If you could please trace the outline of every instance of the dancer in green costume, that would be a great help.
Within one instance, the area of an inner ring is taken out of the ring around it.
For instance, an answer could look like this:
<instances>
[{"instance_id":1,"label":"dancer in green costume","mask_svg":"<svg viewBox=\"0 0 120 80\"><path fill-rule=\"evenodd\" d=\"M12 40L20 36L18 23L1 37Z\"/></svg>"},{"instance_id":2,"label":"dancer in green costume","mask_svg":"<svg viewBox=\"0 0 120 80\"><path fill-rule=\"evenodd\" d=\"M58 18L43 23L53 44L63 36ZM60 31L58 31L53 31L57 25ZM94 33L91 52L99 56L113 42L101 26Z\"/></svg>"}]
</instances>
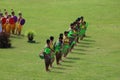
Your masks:
<instances>
[{"instance_id":1,"label":"dancer in green costume","mask_svg":"<svg viewBox=\"0 0 120 80\"><path fill-rule=\"evenodd\" d=\"M60 61L64 61L62 60L63 52L63 46L60 51ZM59 36L59 38L60 36L63 42L63 33L60 33Z\"/></svg>"},{"instance_id":2,"label":"dancer in green costume","mask_svg":"<svg viewBox=\"0 0 120 80\"><path fill-rule=\"evenodd\" d=\"M66 57L68 55L70 46L70 41L68 37L68 31L66 31L64 32L63 43L63 49L64 57Z\"/></svg>"},{"instance_id":3,"label":"dancer in green costume","mask_svg":"<svg viewBox=\"0 0 120 80\"><path fill-rule=\"evenodd\" d=\"M55 49L56 61L57 65L61 64L60 63L61 55L62 43L63 43L62 40L64 38L60 37L59 36L59 40L58 40L55 45Z\"/></svg>"},{"instance_id":4,"label":"dancer in green costume","mask_svg":"<svg viewBox=\"0 0 120 80\"><path fill-rule=\"evenodd\" d=\"M80 29L80 22L81 18L77 18L76 23L76 27L75 27L77 31L77 41L76 39L77 43L79 43L79 39L80 33L79 35Z\"/></svg>"},{"instance_id":5,"label":"dancer in green costume","mask_svg":"<svg viewBox=\"0 0 120 80\"><path fill-rule=\"evenodd\" d=\"M49 68L49 67L51 63L51 53L50 44L50 40L48 38L46 41L47 46L46 44L46 47L44 49L44 51L43 51L45 63L46 71L50 71Z\"/></svg>"},{"instance_id":6,"label":"dancer in green costume","mask_svg":"<svg viewBox=\"0 0 120 80\"><path fill-rule=\"evenodd\" d=\"M54 37L52 36L50 36L50 43L51 55L51 62L50 66L52 67L52 65L55 59L55 56L54 58L55 54L54 49L54 45L53 40L54 42Z\"/></svg>"},{"instance_id":7,"label":"dancer in green costume","mask_svg":"<svg viewBox=\"0 0 120 80\"><path fill-rule=\"evenodd\" d=\"M75 40L76 34L74 32L74 24L73 23L70 25L71 29L68 33L68 35L70 42L70 52L72 50L75 44Z\"/></svg>"}]
</instances>

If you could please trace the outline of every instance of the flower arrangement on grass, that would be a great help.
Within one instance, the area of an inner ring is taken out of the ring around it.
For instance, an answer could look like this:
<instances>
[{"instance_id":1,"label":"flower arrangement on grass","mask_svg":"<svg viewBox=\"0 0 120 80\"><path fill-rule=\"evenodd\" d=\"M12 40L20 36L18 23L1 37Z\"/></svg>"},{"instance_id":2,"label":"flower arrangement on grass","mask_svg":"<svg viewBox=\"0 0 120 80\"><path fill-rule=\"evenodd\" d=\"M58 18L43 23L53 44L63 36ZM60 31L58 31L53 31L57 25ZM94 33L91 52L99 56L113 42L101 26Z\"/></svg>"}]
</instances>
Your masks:
<instances>
[{"instance_id":1,"label":"flower arrangement on grass","mask_svg":"<svg viewBox=\"0 0 120 80\"><path fill-rule=\"evenodd\" d=\"M33 43L35 43L34 36L35 36L35 32L33 31L28 31L27 30L26 35L28 39L28 42Z\"/></svg>"}]
</instances>

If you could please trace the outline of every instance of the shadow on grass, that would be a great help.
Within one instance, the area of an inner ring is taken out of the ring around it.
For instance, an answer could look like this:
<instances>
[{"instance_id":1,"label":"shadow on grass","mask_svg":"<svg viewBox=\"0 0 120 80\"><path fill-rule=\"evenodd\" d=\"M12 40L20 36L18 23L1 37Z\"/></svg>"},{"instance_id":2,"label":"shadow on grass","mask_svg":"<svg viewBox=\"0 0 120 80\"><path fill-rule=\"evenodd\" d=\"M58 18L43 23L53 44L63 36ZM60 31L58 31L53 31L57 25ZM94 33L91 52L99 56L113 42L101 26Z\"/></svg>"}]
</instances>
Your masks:
<instances>
[{"instance_id":1,"label":"shadow on grass","mask_svg":"<svg viewBox=\"0 0 120 80\"><path fill-rule=\"evenodd\" d=\"M30 44L40 44L40 42L32 41L26 41Z\"/></svg>"},{"instance_id":2,"label":"shadow on grass","mask_svg":"<svg viewBox=\"0 0 120 80\"><path fill-rule=\"evenodd\" d=\"M13 46L8 49L12 49L17 48Z\"/></svg>"},{"instance_id":3,"label":"shadow on grass","mask_svg":"<svg viewBox=\"0 0 120 80\"><path fill-rule=\"evenodd\" d=\"M76 51L72 52L72 54L75 54L86 55L85 53L81 52L74 52Z\"/></svg>"},{"instance_id":4,"label":"shadow on grass","mask_svg":"<svg viewBox=\"0 0 120 80\"><path fill-rule=\"evenodd\" d=\"M0 48L1 49L13 49L17 48L13 46L9 48Z\"/></svg>"},{"instance_id":5,"label":"shadow on grass","mask_svg":"<svg viewBox=\"0 0 120 80\"><path fill-rule=\"evenodd\" d=\"M78 44L89 45L94 43L88 42L81 42Z\"/></svg>"},{"instance_id":6,"label":"shadow on grass","mask_svg":"<svg viewBox=\"0 0 120 80\"><path fill-rule=\"evenodd\" d=\"M36 42L35 44L40 44L40 42Z\"/></svg>"},{"instance_id":7,"label":"shadow on grass","mask_svg":"<svg viewBox=\"0 0 120 80\"><path fill-rule=\"evenodd\" d=\"M87 50L79 48L74 48L74 50L81 51L87 51Z\"/></svg>"},{"instance_id":8,"label":"shadow on grass","mask_svg":"<svg viewBox=\"0 0 120 80\"><path fill-rule=\"evenodd\" d=\"M53 73L62 73L64 72L56 71L50 71Z\"/></svg>"},{"instance_id":9,"label":"shadow on grass","mask_svg":"<svg viewBox=\"0 0 120 80\"><path fill-rule=\"evenodd\" d=\"M52 67L55 69L60 69L64 70L67 69L62 67L56 66L58 67Z\"/></svg>"},{"instance_id":10,"label":"shadow on grass","mask_svg":"<svg viewBox=\"0 0 120 80\"><path fill-rule=\"evenodd\" d=\"M94 46L86 45L78 45L78 47L82 47L87 48L93 47Z\"/></svg>"},{"instance_id":11,"label":"shadow on grass","mask_svg":"<svg viewBox=\"0 0 120 80\"><path fill-rule=\"evenodd\" d=\"M74 61L69 61L71 60L67 61L63 61L63 62L68 63L74 63Z\"/></svg>"},{"instance_id":12,"label":"shadow on grass","mask_svg":"<svg viewBox=\"0 0 120 80\"><path fill-rule=\"evenodd\" d=\"M22 39L24 38L24 36L12 35L11 34L10 38Z\"/></svg>"},{"instance_id":13,"label":"shadow on grass","mask_svg":"<svg viewBox=\"0 0 120 80\"><path fill-rule=\"evenodd\" d=\"M68 67L72 67L74 66L63 64L61 66Z\"/></svg>"},{"instance_id":14,"label":"shadow on grass","mask_svg":"<svg viewBox=\"0 0 120 80\"><path fill-rule=\"evenodd\" d=\"M80 60L80 58L74 57L69 57L66 59L75 60Z\"/></svg>"},{"instance_id":15,"label":"shadow on grass","mask_svg":"<svg viewBox=\"0 0 120 80\"><path fill-rule=\"evenodd\" d=\"M97 42L95 40L87 39L83 39L83 41L90 42Z\"/></svg>"},{"instance_id":16,"label":"shadow on grass","mask_svg":"<svg viewBox=\"0 0 120 80\"><path fill-rule=\"evenodd\" d=\"M91 38L91 36L87 36L84 38Z\"/></svg>"}]
</instances>

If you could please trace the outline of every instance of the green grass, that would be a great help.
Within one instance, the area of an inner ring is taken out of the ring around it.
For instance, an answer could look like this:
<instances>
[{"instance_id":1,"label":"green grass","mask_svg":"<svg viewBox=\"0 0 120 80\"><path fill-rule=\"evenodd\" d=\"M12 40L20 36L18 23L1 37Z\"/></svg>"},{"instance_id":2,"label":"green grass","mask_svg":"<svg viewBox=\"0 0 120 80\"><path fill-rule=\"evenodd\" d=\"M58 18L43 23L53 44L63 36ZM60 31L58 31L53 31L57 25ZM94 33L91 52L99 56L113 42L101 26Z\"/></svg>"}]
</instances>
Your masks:
<instances>
[{"instance_id":1,"label":"green grass","mask_svg":"<svg viewBox=\"0 0 120 80\"><path fill-rule=\"evenodd\" d=\"M12 7L16 12L21 11L22 11L24 16L26 20L26 23L23 28L23 34L27 31L33 29L38 34L35 36L35 40L39 43L35 44L31 44L27 43L27 38L22 36L17 37L17 36L12 37L11 40L13 48L9 49L0 49L0 80L120 80L120 57L119 59L120 53L120 34L120 21L120 15L119 17L120 11L120 1L118 0L18 0L20 1L14 0L1 0L0 3L0 7L3 11L4 8L8 9L9 12ZM89 24L88 30L87 31L87 35L90 37L85 38L81 43L76 46L72 53L69 54L68 59L65 59L65 63L64 61L61 66L54 65L55 68L51 69L53 71L49 73L45 72L44 65L44 60L41 60L38 56L39 52L41 51L45 44L45 40L51 35L55 36L55 40L57 40L59 33L60 33L68 29L70 23L75 20L78 16L81 16L82 14L85 18L85 19Z\"/></svg>"}]
</instances>

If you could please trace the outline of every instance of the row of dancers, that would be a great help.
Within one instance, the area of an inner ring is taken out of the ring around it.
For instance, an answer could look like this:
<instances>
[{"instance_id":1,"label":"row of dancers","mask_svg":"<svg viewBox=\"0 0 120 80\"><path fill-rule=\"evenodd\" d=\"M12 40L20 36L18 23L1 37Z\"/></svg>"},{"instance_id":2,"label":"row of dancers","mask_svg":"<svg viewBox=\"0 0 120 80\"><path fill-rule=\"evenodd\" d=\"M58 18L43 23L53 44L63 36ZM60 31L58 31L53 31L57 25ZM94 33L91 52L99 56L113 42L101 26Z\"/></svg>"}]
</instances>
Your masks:
<instances>
[{"instance_id":1,"label":"row of dancers","mask_svg":"<svg viewBox=\"0 0 120 80\"><path fill-rule=\"evenodd\" d=\"M65 59L62 58L66 58L69 53L73 50L74 46L78 43L80 43L80 40L84 40L83 39L86 35L86 31L88 26L88 22L87 24L85 20L84 22L84 17L82 16L80 17L79 17L72 23L71 23L69 28L66 32L65 30L64 33L60 33L59 36L58 41L54 42L54 37L52 36L50 36L50 38L46 40L46 45L39 55L41 59L44 59L45 61L45 67L46 71L50 71L49 67L53 67L53 63L55 60L56 57L56 64L58 65L62 64L59 62L61 62Z\"/></svg>"},{"instance_id":2,"label":"row of dancers","mask_svg":"<svg viewBox=\"0 0 120 80\"><path fill-rule=\"evenodd\" d=\"M10 15L6 9L5 8L3 13L0 9L0 32L5 32L9 34L10 36L11 32L13 34L21 35L22 28L25 23L25 19L23 17L21 12L18 13L18 18L15 14L15 12L12 8L11 11Z\"/></svg>"}]
</instances>

